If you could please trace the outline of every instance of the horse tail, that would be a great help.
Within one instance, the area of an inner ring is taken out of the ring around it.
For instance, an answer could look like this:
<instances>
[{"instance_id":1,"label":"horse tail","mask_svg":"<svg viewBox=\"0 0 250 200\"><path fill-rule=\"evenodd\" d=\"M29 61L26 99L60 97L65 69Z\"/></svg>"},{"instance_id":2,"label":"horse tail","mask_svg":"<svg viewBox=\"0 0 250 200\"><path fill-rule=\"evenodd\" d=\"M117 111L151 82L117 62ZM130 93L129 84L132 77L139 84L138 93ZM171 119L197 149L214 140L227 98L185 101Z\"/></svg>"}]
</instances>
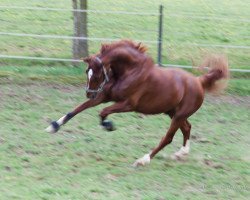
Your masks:
<instances>
[{"instance_id":1,"label":"horse tail","mask_svg":"<svg viewBox=\"0 0 250 200\"><path fill-rule=\"evenodd\" d=\"M214 55L207 57L200 68L201 69L205 68L204 67L208 68L208 72L205 74L199 77L201 83L204 89L209 92L214 93L218 93L224 89L226 88L229 77L229 72L228 61L226 57L221 55Z\"/></svg>"}]
</instances>

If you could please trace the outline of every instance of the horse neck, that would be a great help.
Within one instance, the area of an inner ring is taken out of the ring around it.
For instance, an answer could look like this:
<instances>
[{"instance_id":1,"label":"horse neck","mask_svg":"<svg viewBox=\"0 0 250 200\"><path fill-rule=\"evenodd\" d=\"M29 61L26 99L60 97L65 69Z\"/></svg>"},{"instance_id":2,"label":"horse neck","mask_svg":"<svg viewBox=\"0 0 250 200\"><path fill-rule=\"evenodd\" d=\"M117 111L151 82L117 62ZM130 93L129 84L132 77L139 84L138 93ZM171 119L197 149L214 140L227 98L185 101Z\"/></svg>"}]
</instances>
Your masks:
<instances>
[{"instance_id":1,"label":"horse neck","mask_svg":"<svg viewBox=\"0 0 250 200\"><path fill-rule=\"evenodd\" d=\"M119 79L124 76L129 76L133 73L134 75L132 76L137 79L144 75L152 69L153 69L154 64L152 60L147 58L146 59L138 61L137 63L131 64L122 63L118 62L111 65L112 72L115 79Z\"/></svg>"},{"instance_id":2,"label":"horse neck","mask_svg":"<svg viewBox=\"0 0 250 200\"><path fill-rule=\"evenodd\" d=\"M128 73L127 72L131 71L132 68L133 70L133 66L132 66L128 64L119 63L115 63L111 65L112 72L115 79L119 79L120 78L124 75Z\"/></svg>"},{"instance_id":3,"label":"horse neck","mask_svg":"<svg viewBox=\"0 0 250 200\"><path fill-rule=\"evenodd\" d=\"M112 50L105 55L104 54L103 61L104 62L112 64L110 66L114 75L114 78L118 79L119 78L123 76L123 75L130 74L130 70L134 72L138 70L138 72L147 70L147 68L150 68L153 64L152 58L143 53L139 52L138 50L130 47L120 47Z\"/></svg>"}]
</instances>

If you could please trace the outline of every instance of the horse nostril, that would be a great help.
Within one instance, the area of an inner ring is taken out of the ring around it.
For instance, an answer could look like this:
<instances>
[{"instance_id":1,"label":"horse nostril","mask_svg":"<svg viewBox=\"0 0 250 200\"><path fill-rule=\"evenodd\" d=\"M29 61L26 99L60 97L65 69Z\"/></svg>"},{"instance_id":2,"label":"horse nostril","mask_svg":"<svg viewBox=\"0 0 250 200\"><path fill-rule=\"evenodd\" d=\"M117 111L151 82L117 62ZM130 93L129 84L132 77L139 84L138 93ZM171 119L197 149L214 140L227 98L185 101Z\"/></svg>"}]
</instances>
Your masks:
<instances>
[{"instance_id":1,"label":"horse nostril","mask_svg":"<svg viewBox=\"0 0 250 200\"><path fill-rule=\"evenodd\" d=\"M87 98L90 98L90 93L87 92L86 95Z\"/></svg>"},{"instance_id":2,"label":"horse nostril","mask_svg":"<svg viewBox=\"0 0 250 200\"><path fill-rule=\"evenodd\" d=\"M92 93L91 98L92 99L96 98L97 94L98 93Z\"/></svg>"}]
</instances>

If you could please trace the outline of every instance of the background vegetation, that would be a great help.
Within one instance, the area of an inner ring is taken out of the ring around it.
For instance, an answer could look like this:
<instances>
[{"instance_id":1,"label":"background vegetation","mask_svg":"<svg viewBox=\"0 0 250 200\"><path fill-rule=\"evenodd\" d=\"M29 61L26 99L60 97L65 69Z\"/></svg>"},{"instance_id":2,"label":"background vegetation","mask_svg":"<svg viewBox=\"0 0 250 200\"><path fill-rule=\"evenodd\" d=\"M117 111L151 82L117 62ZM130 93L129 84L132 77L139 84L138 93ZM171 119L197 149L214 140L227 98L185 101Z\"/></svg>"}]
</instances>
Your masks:
<instances>
[{"instance_id":1,"label":"background vegetation","mask_svg":"<svg viewBox=\"0 0 250 200\"><path fill-rule=\"evenodd\" d=\"M150 1L146 0L142 1L134 1L130 0L126 1L97 0L88 2L88 8L91 10L116 11L121 11L139 13L158 13L160 3L164 6L164 21L163 26L164 30L163 51L163 63L191 65L193 60L197 65L201 57L208 53L217 52L227 54L232 68L238 68L249 69L250 52L249 19L250 3L246 0L234 1L226 0L220 1L212 0L206 1L202 0L174 1L164 0ZM90 13L88 15L88 33L90 38L110 38L115 39L128 38L140 41L157 41L158 35L158 16L147 16L107 13ZM6 9L1 9L0 15L1 23L1 32L54 35L60 35L73 36L73 16L71 11L54 11ZM1 35L0 46L0 50L1 54L66 58L72 58L72 40L68 39L46 39L27 37L5 36ZM62 8L71 9L71 1L66 0L62 0L55 2L47 0L43 1L31 0L21 0L17 1L9 0L3 0L0 5L38 7ZM5 60L1 59L1 64L25 65L43 64L45 62L35 61L27 61ZM94 53L99 49L101 41L91 40L89 44L90 53ZM151 55L156 58L156 44L148 43ZM213 45L229 46L229 48L215 48ZM245 48L232 48L232 46L242 46ZM53 63L45 63L47 65L55 65L54 61Z\"/></svg>"}]
</instances>

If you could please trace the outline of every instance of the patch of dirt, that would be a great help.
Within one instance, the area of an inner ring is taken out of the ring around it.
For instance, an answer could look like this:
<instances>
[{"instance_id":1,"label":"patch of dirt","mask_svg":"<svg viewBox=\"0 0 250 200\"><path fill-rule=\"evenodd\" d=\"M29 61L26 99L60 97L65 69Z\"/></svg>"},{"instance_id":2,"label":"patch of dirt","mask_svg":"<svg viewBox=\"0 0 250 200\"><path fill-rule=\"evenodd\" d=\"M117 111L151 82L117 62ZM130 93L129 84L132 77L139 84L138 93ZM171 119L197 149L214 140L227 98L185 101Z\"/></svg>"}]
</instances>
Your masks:
<instances>
[{"instance_id":1,"label":"patch of dirt","mask_svg":"<svg viewBox=\"0 0 250 200\"><path fill-rule=\"evenodd\" d=\"M39 155L41 152L33 150L26 150L25 153L31 155Z\"/></svg>"},{"instance_id":2,"label":"patch of dirt","mask_svg":"<svg viewBox=\"0 0 250 200\"><path fill-rule=\"evenodd\" d=\"M5 170L10 172L11 171L12 171L11 167L7 166L3 167L5 168Z\"/></svg>"},{"instance_id":3,"label":"patch of dirt","mask_svg":"<svg viewBox=\"0 0 250 200\"><path fill-rule=\"evenodd\" d=\"M238 105L245 106L249 108L250 108L250 96L244 96L228 95L220 95L216 96L212 95L206 95L205 100L206 101L210 102L209 103L215 104L228 103L226 104Z\"/></svg>"},{"instance_id":4,"label":"patch of dirt","mask_svg":"<svg viewBox=\"0 0 250 200\"><path fill-rule=\"evenodd\" d=\"M191 135L192 142L193 141L200 143L211 143L207 138L195 135Z\"/></svg>"},{"instance_id":5,"label":"patch of dirt","mask_svg":"<svg viewBox=\"0 0 250 200\"><path fill-rule=\"evenodd\" d=\"M203 162L204 164L210 167L217 169L224 169L224 166L222 164L218 163L216 163L208 159L204 159Z\"/></svg>"},{"instance_id":6,"label":"patch of dirt","mask_svg":"<svg viewBox=\"0 0 250 200\"><path fill-rule=\"evenodd\" d=\"M103 177L107 180L116 181L118 178L118 176L113 174L107 174Z\"/></svg>"},{"instance_id":7,"label":"patch of dirt","mask_svg":"<svg viewBox=\"0 0 250 200\"><path fill-rule=\"evenodd\" d=\"M5 139L0 137L0 144L3 144L5 141Z\"/></svg>"},{"instance_id":8,"label":"patch of dirt","mask_svg":"<svg viewBox=\"0 0 250 200\"><path fill-rule=\"evenodd\" d=\"M35 81L29 81L22 83L14 83L10 81L8 82L0 82L0 85L10 86L8 87L10 88L14 87L13 86L22 88L31 90L39 88L44 88L46 90L47 88L51 88L66 92L69 92L73 90L71 89L83 88L84 83L75 84L75 85L70 84L56 83L50 83Z\"/></svg>"},{"instance_id":9,"label":"patch of dirt","mask_svg":"<svg viewBox=\"0 0 250 200\"><path fill-rule=\"evenodd\" d=\"M54 85L48 84L48 87L58 90L63 91L61 92L66 92L66 93L70 92L74 89L75 91L78 87L79 89L79 85L77 88L77 86L67 85Z\"/></svg>"}]
</instances>

